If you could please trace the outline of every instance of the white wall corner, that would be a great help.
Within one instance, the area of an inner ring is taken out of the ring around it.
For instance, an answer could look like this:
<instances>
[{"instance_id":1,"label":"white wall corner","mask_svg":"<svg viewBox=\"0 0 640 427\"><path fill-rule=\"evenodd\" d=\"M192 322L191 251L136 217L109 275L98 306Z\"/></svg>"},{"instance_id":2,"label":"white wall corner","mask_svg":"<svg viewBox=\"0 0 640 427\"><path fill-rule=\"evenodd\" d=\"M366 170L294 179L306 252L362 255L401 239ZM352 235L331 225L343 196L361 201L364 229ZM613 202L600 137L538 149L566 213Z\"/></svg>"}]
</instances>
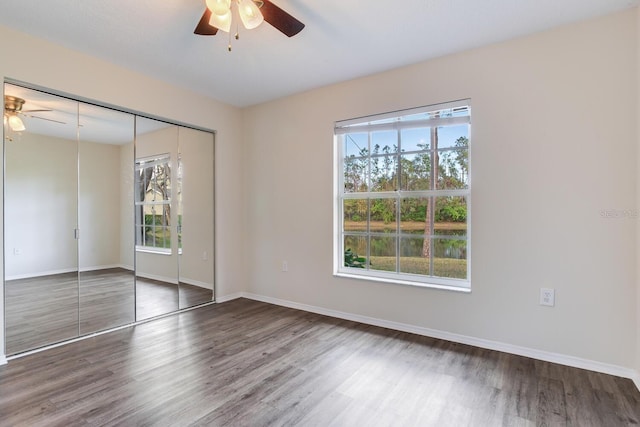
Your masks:
<instances>
[{"instance_id":1,"label":"white wall corner","mask_svg":"<svg viewBox=\"0 0 640 427\"><path fill-rule=\"evenodd\" d=\"M215 298L215 302L218 303L228 302L229 301L244 297L252 299L254 298L249 297L246 293L242 292L236 292L238 293L234 293L218 297L217 295Z\"/></svg>"},{"instance_id":2,"label":"white wall corner","mask_svg":"<svg viewBox=\"0 0 640 427\"><path fill-rule=\"evenodd\" d=\"M522 356L553 363L631 379L640 391L640 376L638 372L628 368L586 359L524 347L437 330L349 313L324 308L250 293L240 293L242 297L272 304L361 323L429 337L501 352Z\"/></svg>"},{"instance_id":3,"label":"white wall corner","mask_svg":"<svg viewBox=\"0 0 640 427\"><path fill-rule=\"evenodd\" d=\"M7 364L7 360L5 355L0 355L0 366L3 365Z\"/></svg>"}]
</instances>

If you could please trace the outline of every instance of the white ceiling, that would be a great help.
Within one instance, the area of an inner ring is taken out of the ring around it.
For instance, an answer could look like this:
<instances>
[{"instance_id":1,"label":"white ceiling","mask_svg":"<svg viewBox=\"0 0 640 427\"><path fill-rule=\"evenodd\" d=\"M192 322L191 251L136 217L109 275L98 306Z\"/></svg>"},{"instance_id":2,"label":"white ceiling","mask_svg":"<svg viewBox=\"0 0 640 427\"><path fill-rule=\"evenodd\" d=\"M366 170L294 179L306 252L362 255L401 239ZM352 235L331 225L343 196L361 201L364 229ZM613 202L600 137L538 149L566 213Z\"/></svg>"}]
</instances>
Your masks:
<instances>
[{"instance_id":1,"label":"white ceiling","mask_svg":"<svg viewBox=\"0 0 640 427\"><path fill-rule=\"evenodd\" d=\"M204 0L109 0L95 1L63 0L3 0L0 4L0 24L25 32L198 92L238 107L248 106L321 86L370 74L543 30L560 25L637 6L639 0L410 0L397 1L369 0L271 0L277 5L306 24L302 32L292 38L288 38L266 23L254 30L240 30L240 40L233 42L233 52L227 52L228 35L220 32L214 37L195 36L193 31L204 10Z\"/></svg>"}]
</instances>

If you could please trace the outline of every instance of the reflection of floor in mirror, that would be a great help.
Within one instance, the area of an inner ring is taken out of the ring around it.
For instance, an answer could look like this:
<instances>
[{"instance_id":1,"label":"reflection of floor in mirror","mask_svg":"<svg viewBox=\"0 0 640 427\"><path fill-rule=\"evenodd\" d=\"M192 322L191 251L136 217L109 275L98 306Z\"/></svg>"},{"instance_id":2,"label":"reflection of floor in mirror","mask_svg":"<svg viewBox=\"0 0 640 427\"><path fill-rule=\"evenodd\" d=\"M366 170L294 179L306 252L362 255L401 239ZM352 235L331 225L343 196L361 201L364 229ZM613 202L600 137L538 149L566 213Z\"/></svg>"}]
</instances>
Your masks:
<instances>
[{"instance_id":1,"label":"reflection of floor in mirror","mask_svg":"<svg viewBox=\"0 0 640 427\"><path fill-rule=\"evenodd\" d=\"M179 308L186 308L212 301L212 290L196 286L186 284L181 282L179 288L179 292L176 292L176 284L141 277L137 277L136 282L136 304L137 320L141 320L160 315L177 310L179 301Z\"/></svg>"},{"instance_id":2,"label":"reflection of floor in mirror","mask_svg":"<svg viewBox=\"0 0 640 427\"><path fill-rule=\"evenodd\" d=\"M6 353L11 354L47 344L78 336L78 296L77 273L64 273L55 275L25 279L9 280L5 282L5 311Z\"/></svg>"},{"instance_id":3,"label":"reflection of floor in mirror","mask_svg":"<svg viewBox=\"0 0 640 427\"><path fill-rule=\"evenodd\" d=\"M5 283L6 342L7 354L13 354L94 332L134 322L133 306L135 300L138 320L149 318L178 309L178 293L175 285L141 278L137 279L137 295L134 299L133 284L133 272L123 269L116 268L80 273L80 286L78 286L76 272L24 279L10 280ZM211 290L180 283L180 309L211 301L212 294Z\"/></svg>"},{"instance_id":4,"label":"reflection of floor in mirror","mask_svg":"<svg viewBox=\"0 0 640 427\"><path fill-rule=\"evenodd\" d=\"M180 309L190 307L201 304L211 301L212 297L212 290L193 285L187 284L183 282L180 282L179 291L179 297Z\"/></svg>"}]
</instances>

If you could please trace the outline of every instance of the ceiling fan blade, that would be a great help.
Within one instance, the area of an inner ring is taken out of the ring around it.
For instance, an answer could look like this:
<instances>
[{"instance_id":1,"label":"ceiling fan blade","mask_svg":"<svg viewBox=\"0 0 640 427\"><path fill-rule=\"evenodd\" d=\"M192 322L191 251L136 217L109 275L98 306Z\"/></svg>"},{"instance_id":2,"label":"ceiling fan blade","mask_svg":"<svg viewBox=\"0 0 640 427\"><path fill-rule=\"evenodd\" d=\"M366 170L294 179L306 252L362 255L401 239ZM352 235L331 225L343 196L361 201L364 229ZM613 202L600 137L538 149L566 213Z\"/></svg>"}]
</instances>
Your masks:
<instances>
[{"instance_id":1,"label":"ceiling fan blade","mask_svg":"<svg viewBox=\"0 0 640 427\"><path fill-rule=\"evenodd\" d=\"M50 109L35 109L31 110L21 110L20 113L24 113L39 112L48 112L53 111Z\"/></svg>"},{"instance_id":2,"label":"ceiling fan blade","mask_svg":"<svg viewBox=\"0 0 640 427\"><path fill-rule=\"evenodd\" d=\"M268 0L264 0L260 10L266 22L267 22L287 36L291 37L299 33L305 26L304 24Z\"/></svg>"},{"instance_id":3,"label":"ceiling fan blade","mask_svg":"<svg viewBox=\"0 0 640 427\"><path fill-rule=\"evenodd\" d=\"M205 10L201 18L194 31L194 34L201 35L215 35L218 30L216 27L210 25L209 22L211 15L211 11L206 7Z\"/></svg>"},{"instance_id":4,"label":"ceiling fan blade","mask_svg":"<svg viewBox=\"0 0 640 427\"><path fill-rule=\"evenodd\" d=\"M42 117L25 114L25 116L36 119L38 119L53 122L61 124L66 124L66 122L58 121L59 120L50 119Z\"/></svg>"}]
</instances>

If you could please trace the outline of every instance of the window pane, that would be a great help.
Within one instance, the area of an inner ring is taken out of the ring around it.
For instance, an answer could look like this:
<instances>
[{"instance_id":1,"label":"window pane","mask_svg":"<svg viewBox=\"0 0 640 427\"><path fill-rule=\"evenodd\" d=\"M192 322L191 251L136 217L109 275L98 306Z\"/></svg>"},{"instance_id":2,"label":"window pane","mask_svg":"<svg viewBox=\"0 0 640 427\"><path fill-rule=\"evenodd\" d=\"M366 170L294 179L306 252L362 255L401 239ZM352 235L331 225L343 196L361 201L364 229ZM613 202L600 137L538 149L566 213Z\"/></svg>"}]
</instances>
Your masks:
<instances>
[{"instance_id":1,"label":"window pane","mask_svg":"<svg viewBox=\"0 0 640 427\"><path fill-rule=\"evenodd\" d=\"M433 275L441 277L467 279L467 244L466 240L443 239L433 239L434 257L433 263L434 267Z\"/></svg>"},{"instance_id":2,"label":"window pane","mask_svg":"<svg viewBox=\"0 0 640 427\"><path fill-rule=\"evenodd\" d=\"M438 160L438 174L437 189L464 189L468 188L468 150L463 149L459 150L446 150L442 151L437 154Z\"/></svg>"},{"instance_id":3,"label":"window pane","mask_svg":"<svg viewBox=\"0 0 640 427\"><path fill-rule=\"evenodd\" d=\"M367 231L368 217L368 199L358 199L356 200L343 200L343 216L344 220L343 225L343 231L350 231L365 232Z\"/></svg>"},{"instance_id":4,"label":"window pane","mask_svg":"<svg viewBox=\"0 0 640 427\"><path fill-rule=\"evenodd\" d=\"M156 247L165 248L170 248L171 244L170 243L170 229L167 227L156 227Z\"/></svg>"},{"instance_id":5,"label":"window pane","mask_svg":"<svg viewBox=\"0 0 640 427\"><path fill-rule=\"evenodd\" d=\"M372 236L370 242L370 251L371 255L370 260L370 270L396 271L396 237L388 237Z\"/></svg>"},{"instance_id":6,"label":"window pane","mask_svg":"<svg viewBox=\"0 0 640 427\"><path fill-rule=\"evenodd\" d=\"M401 152L425 151L430 149L430 128L405 129L401 131Z\"/></svg>"},{"instance_id":7,"label":"window pane","mask_svg":"<svg viewBox=\"0 0 640 427\"><path fill-rule=\"evenodd\" d=\"M467 224L467 201L465 196L450 196L448 197L435 197L434 227L434 234L440 236L466 236Z\"/></svg>"},{"instance_id":8,"label":"window pane","mask_svg":"<svg viewBox=\"0 0 640 427\"><path fill-rule=\"evenodd\" d=\"M437 136L437 147L433 147L440 149L458 147L464 146L465 148L468 144L469 130L469 124L461 124L463 125L447 126L441 126L436 128Z\"/></svg>"},{"instance_id":9,"label":"window pane","mask_svg":"<svg viewBox=\"0 0 640 427\"><path fill-rule=\"evenodd\" d=\"M425 235L429 235L431 228L429 224L426 224L426 216L429 198L406 198L401 200L401 208L400 229L403 234Z\"/></svg>"},{"instance_id":10,"label":"window pane","mask_svg":"<svg viewBox=\"0 0 640 427\"><path fill-rule=\"evenodd\" d=\"M428 238L403 238L401 239L400 252L400 272L405 273L426 275L430 275L429 240Z\"/></svg>"},{"instance_id":11,"label":"window pane","mask_svg":"<svg viewBox=\"0 0 640 427\"><path fill-rule=\"evenodd\" d=\"M410 191L431 190L431 154L428 152L414 154L404 155L401 156L401 169L402 173L400 186L403 191Z\"/></svg>"},{"instance_id":12,"label":"window pane","mask_svg":"<svg viewBox=\"0 0 640 427\"><path fill-rule=\"evenodd\" d=\"M350 133L343 136L344 158L347 158L352 156L357 157L362 157L368 155L368 133Z\"/></svg>"},{"instance_id":13,"label":"window pane","mask_svg":"<svg viewBox=\"0 0 640 427\"><path fill-rule=\"evenodd\" d=\"M396 219L396 199L371 199L370 201L371 211L370 232L383 233L395 233L397 228Z\"/></svg>"},{"instance_id":14,"label":"window pane","mask_svg":"<svg viewBox=\"0 0 640 427\"><path fill-rule=\"evenodd\" d=\"M362 236L344 235L344 264L346 267L361 268L366 268L367 242L367 236Z\"/></svg>"},{"instance_id":15,"label":"window pane","mask_svg":"<svg viewBox=\"0 0 640 427\"><path fill-rule=\"evenodd\" d=\"M398 132L394 130L387 131L379 131L371 132L371 146L372 154L381 153L397 153L398 149Z\"/></svg>"},{"instance_id":16,"label":"window pane","mask_svg":"<svg viewBox=\"0 0 640 427\"><path fill-rule=\"evenodd\" d=\"M396 191L398 187L397 184L397 155L392 153L387 150L382 152L382 155L374 155L371 159L371 191Z\"/></svg>"},{"instance_id":17,"label":"window pane","mask_svg":"<svg viewBox=\"0 0 640 427\"><path fill-rule=\"evenodd\" d=\"M351 155L344 158L343 164L344 170L343 169L344 192L348 193L355 192L364 192L368 191L368 182L367 178L369 157L358 157Z\"/></svg>"},{"instance_id":18,"label":"window pane","mask_svg":"<svg viewBox=\"0 0 640 427\"><path fill-rule=\"evenodd\" d=\"M152 185L154 187L151 189L154 193L154 201L163 201L171 199L171 170L169 164L165 163L156 166L154 173L154 181Z\"/></svg>"}]
</instances>

